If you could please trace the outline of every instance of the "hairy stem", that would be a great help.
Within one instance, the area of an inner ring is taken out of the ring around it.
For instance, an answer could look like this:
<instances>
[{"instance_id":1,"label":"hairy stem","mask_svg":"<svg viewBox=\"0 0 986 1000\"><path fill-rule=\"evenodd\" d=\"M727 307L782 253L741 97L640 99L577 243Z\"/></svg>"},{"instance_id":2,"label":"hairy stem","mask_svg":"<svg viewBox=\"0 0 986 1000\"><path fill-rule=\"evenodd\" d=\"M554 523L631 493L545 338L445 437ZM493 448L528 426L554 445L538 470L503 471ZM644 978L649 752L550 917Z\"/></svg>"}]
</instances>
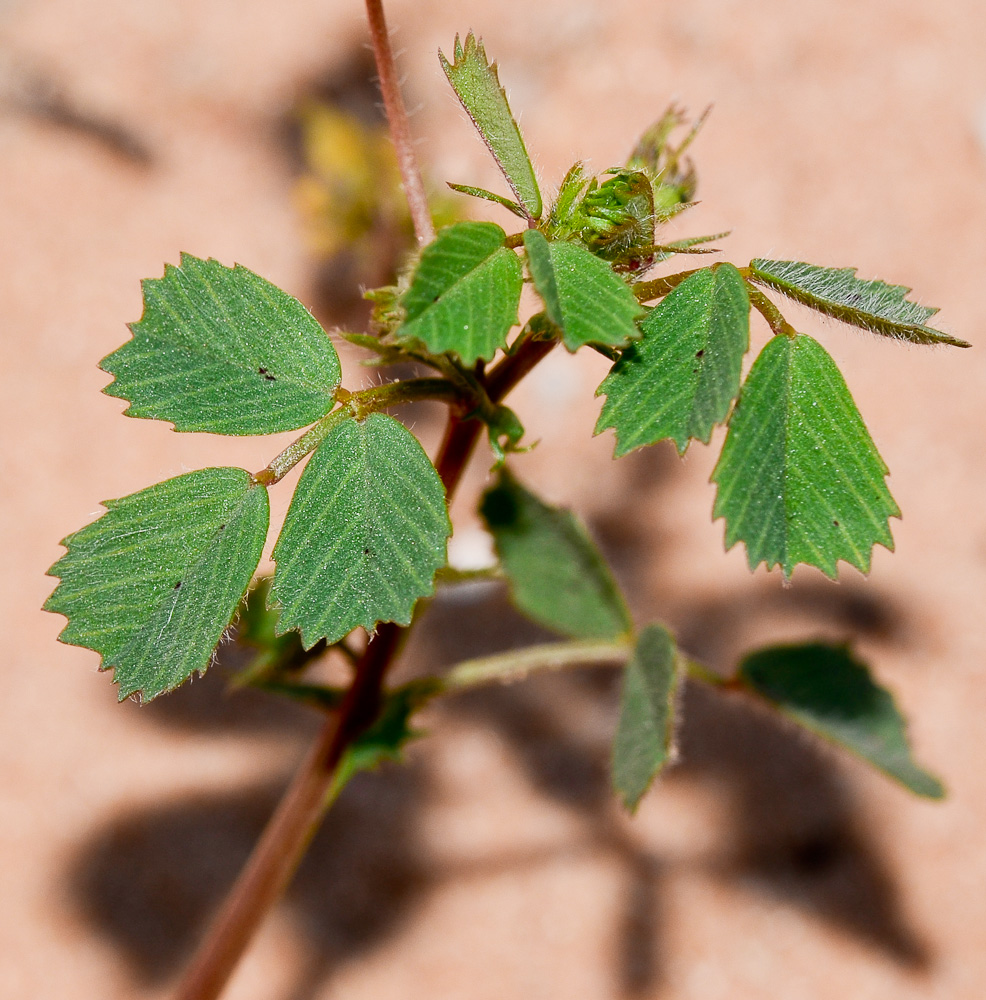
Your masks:
<instances>
[{"instance_id":1,"label":"hairy stem","mask_svg":"<svg viewBox=\"0 0 986 1000\"><path fill-rule=\"evenodd\" d=\"M383 8L382 0L365 0L372 45L385 109L406 197L416 236L422 246L434 240L435 232L428 205L422 177L414 151L407 113L400 87Z\"/></svg>"},{"instance_id":2,"label":"hairy stem","mask_svg":"<svg viewBox=\"0 0 986 1000\"><path fill-rule=\"evenodd\" d=\"M417 401L430 400L445 402L451 405L470 403L464 388L445 378L419 378L393 382L337 397L341 399L342 405L321 419L274 458L265 468L253 476L256 483L266 486L274 485L324 441L332 431L347 419L362 419L373 412Z\"/></svg>"},{"instance_id":3,"label":"hairy stem","mask_svg":"<svg viewBox=\"0 0 986 1000\"><path fill-rule=\"evenodd\" d=\"M442 687L447 692L489 683L518 680L535 671L604 664L623 665L633 652L632 645L625 643L599 642L560 642L532 646L495 655L461 662L442 678Z\"/></svg>"},{"instance_id":4,"label":"hairy stem","mask_svg":"<svg viewBox=\"0 0 986 1000\"><path fill-rule=\"evenodd\" d=\"M645 302L668 294L686 279L700 269L694 269L677 273L664 277L645 282L638 282L632 286L632 290L638 301Z\"/></svg>"},{"instance_id":5,"label":"hairy stem","mask_svg":"<svg viewBox=\"0 0 986 1000\"><path fill-rule=\"evenodd\" d=\"M780 311L772 301L747 280L746 285L751 305L764 317L774 335L782 335L793 338L797 336L797 331L789 324Z\"/></svg>"}]
</instances>

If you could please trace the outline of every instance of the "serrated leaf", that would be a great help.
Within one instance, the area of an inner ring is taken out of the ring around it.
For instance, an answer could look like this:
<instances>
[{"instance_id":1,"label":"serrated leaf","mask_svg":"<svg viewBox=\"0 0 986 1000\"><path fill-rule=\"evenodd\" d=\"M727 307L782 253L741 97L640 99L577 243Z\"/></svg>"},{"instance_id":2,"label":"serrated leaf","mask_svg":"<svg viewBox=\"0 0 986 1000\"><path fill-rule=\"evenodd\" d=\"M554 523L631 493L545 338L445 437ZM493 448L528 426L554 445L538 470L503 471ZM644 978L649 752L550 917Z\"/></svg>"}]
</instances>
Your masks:
<instances>
[{"instance_id":1,"label":"serrated leaf","mask_svg":"<svg viewBox=\"0 0 986 1000\"><path fill-rule=\"evenodd\" d=\"M532 165L517 124L510 110L505 93L499 82L497 65L489 62L482 43L470 32L466 38L464 47L456 35L452 64L440 51L439 56L443 68L461 103L496 160L508 183L531 219L539 219L542 212L542 201Z\"/></svg>"},{"instance_id":2,"label":"serrated leaf","mask_svg":"<svg viewBox=\"0 0 986 1000\"><path fill-rule=\"evenodd\" d=\"M764 561L769 569L779 564L788 577L797 563L813 564L834 579L837 561L841 559L868 573L873 545L894 548L887 519L900 513L884 481L889 471L877 451L837 366L821 345L806 335L794 337L776 336L766 344L744 383L719 460L711 477L719 486L712 517L726 519L726 549L743 540L751 570Z\"/></svg>"},{"instance_id":3,"label":"serrated leaf","mask_svg":"<svg viewBox=\"0 0 986 1000\"><path fill-rule=\"evenodd\" d=\"M621 347L640 336L635 320L644 313L629 287L612 270L609 265L578 244L562 241L548 241L540 231L529 229L523 235L532 280L545 305L548 316L561 330L566 348L572 352L589 343Z\"/></svg>"},{"instance_id":4,"label":"serrated leaf","mask_svg":"<svg viewBox=\"0 0 986 1000\"><path fill-rule=\"evenodd\" d=\"M484 495L481 508L509 582L513 601L519 610L536 622L569 637L587 639L617 639L632 632L632 621L622 596L605 562L580 521L571 511L547 505L522 486L504 469L495 486Z\"/></svg>"},{"instance_id":5,"label":"serrated leaf","mask_svg":"<svg viewBox=\"0 0 986 1000\"><path fill-rule=\"evenodd\" d=\"M435 572L446 562L447 539L451 532L442 484L417 439L397 420L377 412L362 421L348 420L337 427L314 452L298 484L273 555L276 568L271 600L280 608L279 631L299 628L306 649L322 638L333 644L359 625L372 632L380 621L408 624L417 599L432 592Z\"/></svg>"},{"instance_id":6,"label":"serrated leaf","mask_svg":"<svg viewBox=\"0 0 986 1000\"><path fill-rule=\"evenodd\" d=\"M613 744L612 771L612 785L627 809L633 812L656 776L672 758L675 717L675 702L679 679L676 645L668 630L659 625L650 625L641 632L635 650L624 671L619 721Z\"/></svg>"},{"instance_id":7,"label":"serrated leaf","mask_svg":"<svg viewBox=\"0 0 986 1000\"><path fill-rule=\"evenodd\" d=\"M742 277L733 265L724 264L694 273L670 293L640 324L644 339L628 347L596 392L607 397L594 432L614 428L617 440L616 457L668 437L674 440L679 453L684 453L692 437L708 444L714 426L725 419L740 387L742 360L749 346L749 301Z\"/></svg>"},{"instance_id":8,"label":"serrated leaf","mask_svg":"<svg viewBox=\"0 0 986 1000\"><path fill-rule=\"evenodd\" d=\"M423 251L408 290L401 299L407 317L397 332L399 339L420 341L433 353L454 353L467 365L472 366L477 359L490 360L498 348L505 346L510 327L518 323L518 306L523 283L521 263L514 251L504 246L505 231L495 224L482 222L464 222L448 227Z\"/></svg>"},{"instance_id":9,"label":"serrated leaf","mask_svg":"<svg viewBox=\"0 0 986 1000\"><path fill-rule=\"evenodd\" d=\"M942 798L945 794L941 781L914 763L906 733L906 723L889 692L874 682L866 665L857 660L846 647L815 644L780 646L761 650L745 658L739 669L739 680L750 690L768 701L783 714L823 737L849 750L919 795L932 798Z\"/></svg>"},{"instance_id":10,"label":"serrated leaf","mask_svg":"<svg viewBox=\"0 0 986 1000\"><path fill-rule=\"evenodd\" d=\"M204 672L258 565L269 522L267 493L245 470L233 468L210 468L179 476L123 498L105 502L107 514L62 541L69 551L48 571L62 580L44 607L69 618L59 640L97 651L102 655L102 670L113 669L121 700L136 693L148 700L179 685L195 672Z\"/></svg>"},{"instance_id":11,"label":"serrated leaf","mask_svg":"<svg viewBox=\"0 0 986 1000\"><path fill-rule=\"evenodd\" d=\"M855 268L834 269L795 261L777 261L756 258L750 265L750 279L777 291L817 311L846 323L878 334L919 344L945 344L969 348L969 343L927 326L926 321L939 311L935 308L923 306L906 298L911 289L905 286L888 284L879 280L865 280L857 278Z\"/></svg>"},{"instance_id":12,"label":"serrated leaf","mask_svg":"<svg viewBox=\"0 0 986 1000\"><path fill-rule=\"evenodd\" d=\"M130 401L127 415L171 421L177 431L201 431L232 435L266 434L299 428L318 420L332 408L341 373L338 357L329 337L300 302L241 265L229 268L214 260L201 260L183 253L180 266L166 265L164 277L142 282L144 308L141 320L130 325L132 339L100 362L101 369L117 377L103 392Z\"/></svg>"}]
</instances>

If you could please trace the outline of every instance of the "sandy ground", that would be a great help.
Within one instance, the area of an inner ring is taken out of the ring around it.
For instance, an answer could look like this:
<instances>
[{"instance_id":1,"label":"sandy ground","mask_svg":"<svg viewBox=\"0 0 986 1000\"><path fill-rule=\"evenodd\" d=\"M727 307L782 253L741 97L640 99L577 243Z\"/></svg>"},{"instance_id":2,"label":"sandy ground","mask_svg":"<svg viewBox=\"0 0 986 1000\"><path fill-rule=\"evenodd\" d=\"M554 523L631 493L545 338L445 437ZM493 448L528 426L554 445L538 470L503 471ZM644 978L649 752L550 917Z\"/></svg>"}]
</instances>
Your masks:
<instances>
[{"instance_id":1,"label":"sandy ground","mask_svg":"<svg viewBox=\"0 0 986 1000\"><path fill-rule=\"evenodd\" d=\"M878 551L868 580L850 570L838 586L800 570L787 591L775 574L747 574L742 551L721 554L722 524L710 525L712 449L695 448L681 464L663 447L613 465L609 436L590 440L602 359L552 357L515 399L540 447L516 467L555 501L577 505L616 561L639 620L666 619L693 652L725 667L746 644L767 637L852 637L908 712L919 758L946 778L951 794L944 805L917 801L885 780L733 703L692 691L686 700L681 764L628 822L607 796L604 768L616 697L609 674L553 678L454 703L436 713L410 764L355 784L330 820L284 906L269 920L228 992L230 998L746 998L980 998L986 971L986 735L984 478L986 353L906 348L805 318L840 363L888 465L905 520L895 524L896 554ZM95 362L120 344L140 310L139 282L185 251L247 265L311 302L319 284L292 199L295 169L282 134L296 97L361 50L361 4L336 2L0 0L0 293L5 389L0 398L4 572L0 602L8 651L0 710L0 993L6 998L164 996L207 913L228 885L315 723L306 714L225 697L209 679L153 706L118 705L94 654L55 643L62 620L38 610L53 585L43 572L61 553L56 540L97 514L99 501L208 463L262 467L281 442L176 435L152 422L123 420ZM702 201L687 231L731 230L729 258L802 258L916 286L950 332L982 344L986 214L986 8L969 0L876 3L701 0L677 3L392 2L422 155L438 177L493 186L498 182L442 80L434 51L473 26L497 58L549 190L576 156L601 169L614 164L670 99L715 111L696 147ZM436 605L409 658L420 669L519 639L525 629L485 591ZM84 132L30 109L31 79L54 82L82 115L125 130Z\"/></svg>"}]
</instances>

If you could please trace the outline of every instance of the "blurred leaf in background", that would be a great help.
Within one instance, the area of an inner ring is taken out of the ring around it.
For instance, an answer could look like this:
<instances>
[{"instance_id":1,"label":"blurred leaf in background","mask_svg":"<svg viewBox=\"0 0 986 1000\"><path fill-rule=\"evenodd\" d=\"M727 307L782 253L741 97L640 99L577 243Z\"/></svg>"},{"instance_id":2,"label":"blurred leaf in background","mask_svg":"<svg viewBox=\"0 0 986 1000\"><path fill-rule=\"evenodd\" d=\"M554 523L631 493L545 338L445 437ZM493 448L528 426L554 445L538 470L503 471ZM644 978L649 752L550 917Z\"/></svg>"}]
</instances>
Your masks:
<instances>
[{"instance_id":1,"label":"blurred leaf in background","mask_svg":"<svg viewBox=\"0 0 986 1000\"><path fill-rule=\"evenodd\" d=\"M393 284L400 263L415 246L413 227L402 190L394 150L382 118L367 122L366 117L325 99L305 98L293 115L300 132L302 174L295 186L295 199L302 215L306 240L311 253L326 265L321 286L324 307L338 321L343 323L356 308L363 308L359 289ZM453 197L430 189L429 198L436 229L462 218Z\"/></svg>"}]
</instances>

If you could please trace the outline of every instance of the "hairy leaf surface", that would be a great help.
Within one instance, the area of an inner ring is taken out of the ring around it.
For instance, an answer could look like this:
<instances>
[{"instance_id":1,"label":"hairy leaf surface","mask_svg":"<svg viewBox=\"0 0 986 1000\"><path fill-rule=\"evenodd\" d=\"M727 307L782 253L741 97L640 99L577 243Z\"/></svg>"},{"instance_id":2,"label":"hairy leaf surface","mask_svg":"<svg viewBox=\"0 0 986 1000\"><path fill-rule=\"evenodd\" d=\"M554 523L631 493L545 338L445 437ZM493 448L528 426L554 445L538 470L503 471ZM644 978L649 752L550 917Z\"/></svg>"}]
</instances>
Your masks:
<instances>
[{"instance_id":1,"label":"hairy leaf surface","mask_svg":"<svg viewBox=\"0 0 986 1000\"><path fill-rule=\"evenodd\" d=\"M407 318L397 332L398 338L419 340L433 353L451 352L459 356L463 363L470 366L478 359L490 360L498 348L505 346L510 328L518 322L518 307L522 286L522 266L516 253L503 245L506 233L498 225L482 222L463 222L447 228L423 252L409 288L401 300Z\"/></svg>"},{"instance_id":2,"label":"hairy leaf surface","mask_svg":"<svg viewBox=\"0 0 986 1000\"><path fill-rule=\"evenodd\" d=\"M455 39L452 64L439 52L441 64L461 103L493 155L510 186L531 219L539 219L542 212L542 201L532 165L522 137L498 78L497 64L489 62L482 43L470 31L463 46L457 35Z\"/></svg>"},{"instance_id":3,"label":"hairy leaf surface","mask_svg":"<svg viewBox=\"0 0 986 1000\"><path fill-rule=\"evenodd\" d=\"M911 289L905 286L887 284L879 280L865 280L857 278L855 268L835 269L793 261L777 261L755 258L750 266L752 280L771 288L815 310L849 324L878 334L919 344L945 344L969 348L969 343L927 326L925 321L938 312L937 308L923 306L906 298Z\"/></svg>"},{"instance_id":4,"label":"hairy leaf surface","mask_svg":"<svg viewBox=\"0 0 986 1000\"><path fill-rule=\"evenodd\" d=\"M919 795L934 798L942 798L945 792L940 781L915 763L906 735L906 723L889 692L873 680L867 667L855 658L847 648L816 643L767 648L750 655L741 664L738 677L750 689L799 724L854 753Z\"/></svg>"},{"instance_id":5,"label":"hairy leaf surface","mask_svg":"<svg viewBox=\"0 0 986 1000\"><path fill-rule=\"evenodd\" d=\"M634 321L645 312L627 285L612 270L609 265L578 244L562 241L549 241L537 230L528 229L523 235L531 277L545 305L548 316L562 331L563 342L571 353L588 343L621 347L641 335Z\"/></svg>"},{"instance_id":6,"label":"hairy leaf surface","mask_svg":"<svg viewBox=\"0 0 986 1000\"><path fill-rule=\"evenodd\" d=\"M504 470L497 484L484 495L481 510L495 541L496 548L509 581L513 601L522 612L536 622L569 637L587 639L615 639L632 632L632 622L624 601L606 563L579 520L572 512L545 504Z\"/></svg>"},{"instance_id":7,"label":"hairy leaf surface","mask_svg":"<svg viewBox=\"0 0 986 1000\"><path fill-rule=\"evenodd\" d=\"M208 668L213 651L230 622L258 564L267 533L269 512L266 489L255 485L248 472L234 468L210 468L179 476L123 498L106 502L107 514L62 541L69 551L48 572L62 580L44 607L69 618L59 640L100 652L103 670L113 669L121 700L137 692L149 700Z\"/></svg>"},{"instance_id":8,"label":"hairy leaf surface","mask_svg":"<svg viewBox=\"0 0 986 1000\"><path fill-rule=\"evenodd\" d=\"M334 430L314 452L300 480L273 554L276 565L271 601L280 607L279 631L299 628L306 649L322 638L333 644L359 625L372 632L382 620L408 625L416 600L432 591L435 572L445 563L447 539L451 531L441 481L417 439L397 420L376 412L361 422L349 419Z\"/></svg>"},{"instance_id":9,"label":"hairy leaf surface","mask_svg":"<svg viewBox=\"0 0 986 1000\"><path fill-rule=\"evenodd\" d=\"M170 421L178 431L201 431L232 435L266 434L299 428L317 420L331 409L341 375L338 356L327 334L300 302L241 265L229 268L214 260L201 260L183 253L180 266L166 265L164 277L142 282L144 308L141 320L131 325L132 339L100 362L101 369L117 377L103 392L130 401L126 415Z\"/></svg>"},{"instance_id":10,"label":"hairy leaf surface","mask_svg":"<svg viewBox=\"0 0 986 1000\"><path fill-rule=\"evenodd\" d=\"M807 336L777 336L767 343L746 379L718 462L711 478L719 485L712 517L726 519L726 549L744 541L751 570L764 561L769 569L779 564L788 577L797 563L813 564L834 579L840 558L868 573L873 545L894 547L887 519L900 513L884 481L889 471L877 452L836 364L818 342Z\"/></svg>"},{"instance_id":11,"label":"hairy leaf surface","mask_svg":"<svg viewBox=\"0 0 986 1000\"><path fill-rule=\"evenodd\" d=\"M633 812L655 777L668 762L672 754L675 719L675 702L679 679L675 641L666 628L652 624L642 631L633 654L624 671L619 721L613 745L612 774L613 787L629 811Z\"/></svg>"},{"instance_id":12,"label":"hairy leaf surface","mask_svg":"<svg viewBox=\"0 0 986 1000\"><path fill-rule=\"evenodd\" d=\"M596 392L608 396L596 427L596 434L610 427L616 431L616 456L671 437L682 454L693 437L707 444L715 425L725 419L740 387L742 360L749 346L749 301L743 279L733 265L724 264L694 273L670 293L640 324L644 339L628 347Z\"/></svg>"}]
</instances>

